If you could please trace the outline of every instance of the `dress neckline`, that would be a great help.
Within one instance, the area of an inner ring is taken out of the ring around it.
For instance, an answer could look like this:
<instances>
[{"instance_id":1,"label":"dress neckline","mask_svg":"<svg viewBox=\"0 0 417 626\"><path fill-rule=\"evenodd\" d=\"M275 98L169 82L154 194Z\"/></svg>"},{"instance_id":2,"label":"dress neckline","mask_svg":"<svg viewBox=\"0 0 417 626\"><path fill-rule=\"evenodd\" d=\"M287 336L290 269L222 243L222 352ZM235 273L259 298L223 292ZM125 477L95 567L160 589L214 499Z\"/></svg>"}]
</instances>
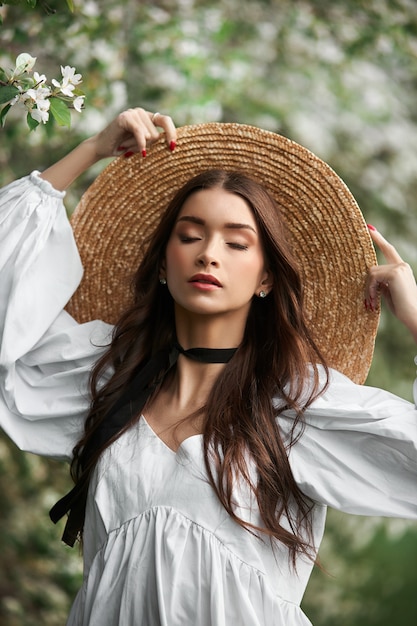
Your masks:
<instances>
[{"instance_id":1,"label":"dress neckline","mask_svg":"<svg viewBox=\"0 0 417 626\"><path fill-rule=\"evenodd\" d=\"M158 440L163 447L173 455L176 456L182 451L184 445L186 446L191 440L198 439L200 440L203 436L202 433L198 433L190 435L181 441L176 450L175 450L166 443L155 431L146 419L142 412L140 420L141 420L156 440Z\"/></svg>"}]
</instances>

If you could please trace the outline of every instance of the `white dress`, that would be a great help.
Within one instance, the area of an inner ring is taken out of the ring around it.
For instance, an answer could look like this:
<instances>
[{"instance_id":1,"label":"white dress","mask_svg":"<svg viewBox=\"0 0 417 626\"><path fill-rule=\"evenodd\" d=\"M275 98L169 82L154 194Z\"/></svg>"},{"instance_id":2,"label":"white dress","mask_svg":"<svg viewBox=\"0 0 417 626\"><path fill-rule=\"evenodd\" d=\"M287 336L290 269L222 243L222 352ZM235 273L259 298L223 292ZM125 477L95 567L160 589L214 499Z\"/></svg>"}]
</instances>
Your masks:
<instances>
[{"instance_id":1,"label":"white dress","mask_svg":"<svg viewBox=\"0 0 417 626\"><path fill-rule=\"evenodd\" d=\"M202 437L197 435L185 440L176 453L165 445L143 418L104 452L94 474L87 503L84 556L85 576L67 622L68 626L304 626L311 624L299 607L311 570L311 563L300 557L295 571L290 567L287 550L278 544L273 551L268 540L257 538L233 522L217 499L207 481L202 454ZM0 424L22 450L69 460L89 404L86 380L112 328L99 321L78 325L63 309L80 280L82 270L62 201L63 196L35 173L6 187L0 194L0 339ZM380 390L358 386L334 371L329 389L306 411L307 430L289 454L292 470L301 490L316 502L313 519L316 550L321 544L327 505L350 513L417 518L417 414L413 404ZM239 516L259 524L258 509L243 485L236 484L234 498ZM289 431L292 415L279 417L283 433Z\"/></svg>"}]
</instances>

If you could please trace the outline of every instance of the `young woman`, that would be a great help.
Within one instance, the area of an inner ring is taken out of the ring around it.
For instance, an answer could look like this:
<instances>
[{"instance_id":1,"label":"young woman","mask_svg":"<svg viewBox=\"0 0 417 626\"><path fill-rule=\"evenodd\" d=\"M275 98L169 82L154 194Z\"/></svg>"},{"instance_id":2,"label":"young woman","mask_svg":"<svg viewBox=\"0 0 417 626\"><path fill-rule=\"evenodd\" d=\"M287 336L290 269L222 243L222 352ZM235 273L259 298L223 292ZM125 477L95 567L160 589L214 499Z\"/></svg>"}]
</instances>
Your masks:
<instances>
[{"instance_id":1,"label":"young woman","mask_svg":"<svg viewBox=\"0 0 417 626\"><path fill-rule=\"evenodd\" d=\"M82 537L86 577L67 621L70 626L184 625L301 626L309 623L299 606L323 533L327 505L358 514L417 517L416 474L416 413L414 405L382 391L359 386L332 368L308 322L298 259L274 199L252 177L220 168L203 171L181 186L177 161L171 168L179 188L150 239L145 257L136 272L134 297L114 326L106 321L77 322L64 309L81 279L80 263L62 203L63 191L80 173L104 156L142 154L159 138L156 124L166 131L166 161L176 146L176 130L170 118L135 108L122 114L98 135L86 141L56 165L5 187L0 200L2 234L0 247L2 344L0 358L2 373L0 415L3 428L22 449L70 460L76 487L51 510L54 521L69 512L64 538L70 544ZM388 264L371 268L363 290L367 309L375 310L380 292L417 341L417 288L410 268L376 230L369 231L385 255ZM128 185L139 175L134 168L123 192L111 178L105 200L123 193L137 209L144 198L135 196ZM94 262L94 245L100 237L93 219L88 237ZM162 166L153 188L163 187L166 173ZM108 283L110 305L120 306Z\"/></svg>"}]
</instances>

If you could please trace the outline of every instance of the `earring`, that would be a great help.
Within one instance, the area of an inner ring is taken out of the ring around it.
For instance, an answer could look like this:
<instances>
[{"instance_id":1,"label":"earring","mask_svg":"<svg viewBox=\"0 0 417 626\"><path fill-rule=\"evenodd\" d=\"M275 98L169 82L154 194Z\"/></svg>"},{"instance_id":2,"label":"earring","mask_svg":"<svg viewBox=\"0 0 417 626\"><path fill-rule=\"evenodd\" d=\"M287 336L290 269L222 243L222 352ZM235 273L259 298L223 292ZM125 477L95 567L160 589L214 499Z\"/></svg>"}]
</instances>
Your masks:
<instances>
[{"instance_id":1,"label":"earring","mask_svg":"<svg viewBox=\"0 0 417 626\"><path fill-rule=\"evenodd\" d=\"M167 282L166 278L163 278L163 277L159 279L160 284L162 285L166 285L167 283Z\"/></svg>"},{"instance_id":2,"label":"earring","mask_svg":"<svg viewBox=\"0 0 417 626\"><path fill-rule=\"evenodd\" d=\"M262 290L262 291L259 292L259 296L260 298L264 298L268 295L267 294L266 292Z\"/></svg>"}]
</instances>

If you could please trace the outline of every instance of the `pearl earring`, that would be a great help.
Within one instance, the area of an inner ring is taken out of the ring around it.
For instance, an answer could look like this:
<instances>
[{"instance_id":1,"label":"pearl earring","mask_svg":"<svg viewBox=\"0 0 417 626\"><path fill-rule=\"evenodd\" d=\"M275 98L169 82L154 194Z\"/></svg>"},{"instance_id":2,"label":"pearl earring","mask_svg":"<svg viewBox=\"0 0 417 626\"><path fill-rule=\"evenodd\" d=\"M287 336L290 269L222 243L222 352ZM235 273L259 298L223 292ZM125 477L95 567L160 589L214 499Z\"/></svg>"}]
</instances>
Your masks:
<instances>
[{"instance_id":1,"label":"pearl earring","mask_svg":"<svg viewBox=\"0 0 417 626\"><path fill-rule=\"evenodd\" d=\"M163 277L159 279L160 284L162 285L166 285L167 283L167 282L166 278L163 278Z\"/></svg>"},{"instance_id":2,"label":"pearl earring","mask_svg":"<svg viewBox=\"0 0 417 626\"><path fill-rule=\"evenodd\" d=\"M268 295L267 294L266 292L262 290L262 291L259 292L259 296L260 298L264 298Z\"/></svg>"}]
</instances>

